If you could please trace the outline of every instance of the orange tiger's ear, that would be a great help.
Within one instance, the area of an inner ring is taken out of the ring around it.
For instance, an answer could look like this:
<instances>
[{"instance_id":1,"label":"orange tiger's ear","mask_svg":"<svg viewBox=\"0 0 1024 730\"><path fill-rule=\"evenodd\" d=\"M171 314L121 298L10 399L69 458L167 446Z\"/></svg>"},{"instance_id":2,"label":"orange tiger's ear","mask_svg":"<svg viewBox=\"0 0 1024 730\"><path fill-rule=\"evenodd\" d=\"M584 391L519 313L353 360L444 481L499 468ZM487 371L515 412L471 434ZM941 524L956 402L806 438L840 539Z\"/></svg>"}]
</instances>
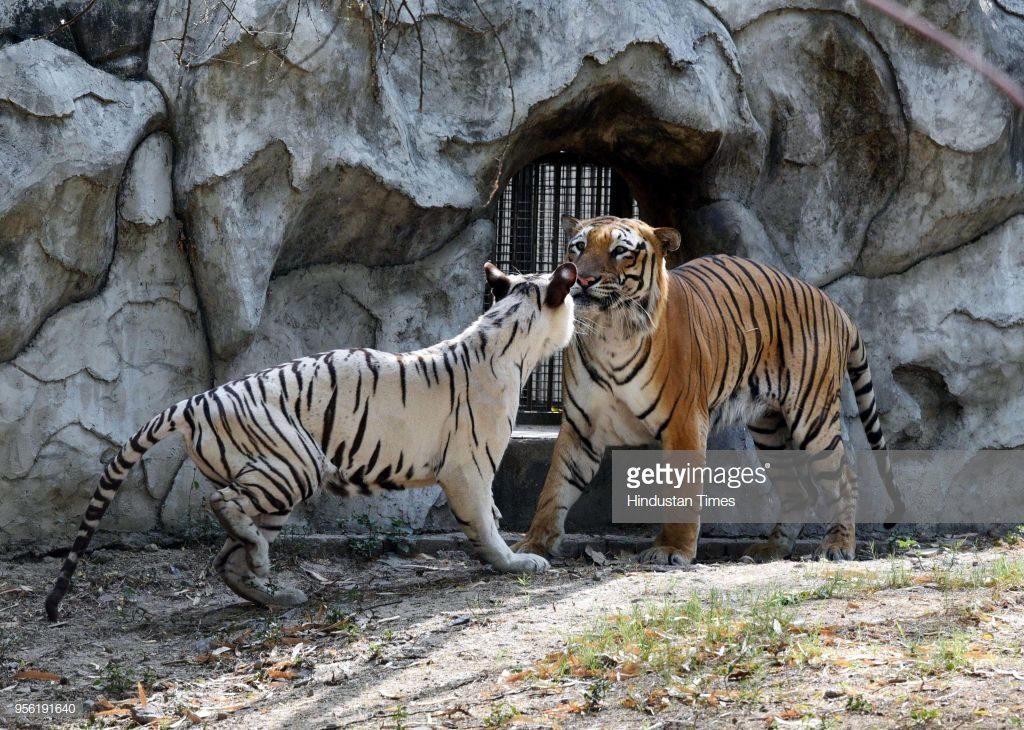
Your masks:
<instances>
[{"instance_id":1,"label":"orange tiger's ear","mask_svg":"<svg viewBox=\"0 0 1024 730\"><path fill-rule=\"evenodd\" d=\"M503 272L490 262L486 262L484 267L488 285L492 290L495 302L499 301L507 295L511 285L511 281Z\"/></svg>"},{"instance_id":2,"label":"orange tiger's ear","mask_svg":"<svg viewBox=\"0 0 1024 730\"><path fill-rule=\"evenodd\" d=\"M664 250L669 252L677 250L681 244L681 236L678 230L668 227L662 227L653 229L655 235L661 243Z\"/></svg>"},{"instance_id":3,"label":"orange tiger's ear","mask_svg":"<svg viewBox=\"0 0 1024 730\"><path fill-rule=\"evenodd\" d=\"M573 263L564 263L554 270L550 278L545 297L545 304L549 307L554 308L562 305L571 288L575 284L577 277L577 269Z\"/></svg>"},{"instance_id":4,"label":"orange tiger's ear","mask_svg":"<svg viewBox=\"0 0 1024 730\"><path fill-rule=\"evenodd\" d=\"M560 219L561 226L567 237L570 238L578 231L580 225L580 221L572 216L567 214L563 214Z\"/></svg>"}]
</instances>

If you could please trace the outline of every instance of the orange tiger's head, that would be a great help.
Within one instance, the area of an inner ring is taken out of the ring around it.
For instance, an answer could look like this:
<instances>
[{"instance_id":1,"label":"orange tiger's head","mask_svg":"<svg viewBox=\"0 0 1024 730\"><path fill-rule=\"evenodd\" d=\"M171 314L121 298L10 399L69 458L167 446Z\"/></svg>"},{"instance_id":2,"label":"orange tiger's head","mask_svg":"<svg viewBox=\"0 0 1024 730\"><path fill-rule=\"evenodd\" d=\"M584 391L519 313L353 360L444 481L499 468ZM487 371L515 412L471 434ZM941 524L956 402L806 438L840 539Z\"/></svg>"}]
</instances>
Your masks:
<instances>
[{"instance_id":1,"label":"orange tiger's head","mask_svg":"<svg viewBox=\"0 0 1024 730\"><path fill-rule=\"evenodd\" d=\"M606 216L580 221L567 214L560 219L568 240L565 260L576 265L578 273L577 281L572 291L578 314L589 319L607 318L624 326L627 332L644 333L653 328L657 304L660 298L666 254L679 248L681 240L679 232L672 228L654 228L639 220Z\"/></svg>"}]
</instances>

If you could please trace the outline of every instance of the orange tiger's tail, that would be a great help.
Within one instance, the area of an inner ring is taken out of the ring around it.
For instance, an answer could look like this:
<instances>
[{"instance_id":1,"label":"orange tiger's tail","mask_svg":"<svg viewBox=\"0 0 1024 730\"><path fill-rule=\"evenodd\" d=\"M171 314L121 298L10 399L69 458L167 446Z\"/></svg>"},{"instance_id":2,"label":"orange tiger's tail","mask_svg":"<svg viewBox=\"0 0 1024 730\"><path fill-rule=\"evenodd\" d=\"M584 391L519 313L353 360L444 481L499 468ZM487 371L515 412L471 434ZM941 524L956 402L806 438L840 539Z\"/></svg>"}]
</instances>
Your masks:
<instances>
[{"instance_id":1,"label":"orange tiger's tail","mask_svg":"<svg viewBox=\"0 0 1024 730\"><path fill-rule=\"evenodd\" d=\"M45 601L46 616L51 622L57 620L59 606L70 585L70 579L76 568L79 560L97 529L101 519L132 467L141 460L143 454L159 441L177 430L180 424L181 412L186 401L170 407L153 418L124 444L118 453L107 465L89 504L75 540L63 564L59 575Z\"/></svg>"},{"instance_id":2,"label":"orange tiger's tail","mask_svg":"<svg viewBox=\"0 0 1024 730\"><path fill-rule=\"evenodd\" d=\"M892 475L892 470L885 438L881 428L871 374L863 341L858 331L854 328L854 343L849 352L847 369L855 395L860 418L868 441L872 450L878 452L876 461L883 483L893 505L893 510L884 526L888 529L894 527L902 518L905 508L901 495L895 485Z\"/></svg>"}]
</instances>

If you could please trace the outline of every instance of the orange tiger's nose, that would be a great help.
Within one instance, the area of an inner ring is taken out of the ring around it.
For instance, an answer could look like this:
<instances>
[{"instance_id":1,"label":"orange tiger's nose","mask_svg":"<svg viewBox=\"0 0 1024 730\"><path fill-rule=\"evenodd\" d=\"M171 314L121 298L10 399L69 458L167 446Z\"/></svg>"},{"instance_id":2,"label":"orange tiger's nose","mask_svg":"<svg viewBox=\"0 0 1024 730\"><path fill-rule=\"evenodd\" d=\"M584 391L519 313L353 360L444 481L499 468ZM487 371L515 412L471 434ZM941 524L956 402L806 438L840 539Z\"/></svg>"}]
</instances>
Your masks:
<instances>
[{"instance_id":1,"label":"orange tiger's nose","mask_svg":"<svg viewBox=\"0 0 1024 730\"><path fill-rule=\"evenodd\" d=\"M596 280L596 276L591 276L577 275L577 282L581 287L586 288L593 284Z\"/></svg>"}]
</instances>

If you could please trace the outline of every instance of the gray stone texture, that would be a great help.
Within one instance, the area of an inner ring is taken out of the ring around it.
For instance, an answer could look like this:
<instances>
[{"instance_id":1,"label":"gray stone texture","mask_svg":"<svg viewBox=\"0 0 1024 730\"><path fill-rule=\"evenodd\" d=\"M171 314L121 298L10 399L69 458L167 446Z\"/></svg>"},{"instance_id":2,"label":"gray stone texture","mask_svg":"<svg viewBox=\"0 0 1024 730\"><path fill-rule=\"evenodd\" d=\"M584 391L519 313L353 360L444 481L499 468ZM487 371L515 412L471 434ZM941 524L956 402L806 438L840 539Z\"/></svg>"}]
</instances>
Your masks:
<instances>
[{"instance_id":1,"label":"gray stone texture","mask_svg":"<svg viewBox=\"0 0 1024 730\"><path fill-rule=\"evenodd\" d=\"M85 0L0 2L0 432L0 542L67 539L105 460L152 412L214 383L308 353L341 346L411 349L456 333L477 315L483 299L480 268L493 244L495 191L521 165L550 152L571 149L615 166L628 179L646 220L684 230L681 258L722 250L766 261L823 286L859 321L871 354L885 427L898 447L1018 447L1024 444L1023 115L964 64L858 2L837 0L646 0L634 3L434 0L395 19L395 4L259 0L229 4L143 0L98 3L68 28L59 24L87 6ZM124 531L159 529L180 534L202 526L206 485L183 460L180 444L155 448L121 493L103 527ZM1024 18L1019 2L914 2L911 6L1024 82ZM328 530L361 513L443 528L435 488L366 503L319 499L295 517L298 529ZM520 522L527 511L514 484L544 478L528 444L509 454L501 487L503 509Z\"/></svg>"}]
</instances>

